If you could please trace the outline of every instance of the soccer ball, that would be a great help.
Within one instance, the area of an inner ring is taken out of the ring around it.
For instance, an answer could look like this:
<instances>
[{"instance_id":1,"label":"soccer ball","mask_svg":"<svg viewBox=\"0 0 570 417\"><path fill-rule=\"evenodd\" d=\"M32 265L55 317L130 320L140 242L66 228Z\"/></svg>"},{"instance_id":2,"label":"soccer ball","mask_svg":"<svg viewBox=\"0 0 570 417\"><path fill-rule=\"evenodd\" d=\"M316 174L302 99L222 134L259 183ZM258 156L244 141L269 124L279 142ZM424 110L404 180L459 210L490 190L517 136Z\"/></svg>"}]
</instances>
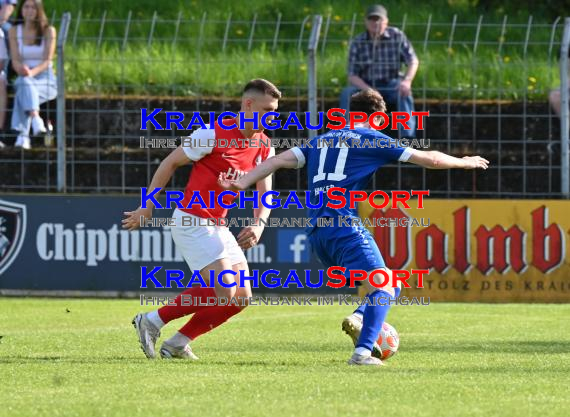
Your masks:
<instances>
[{"instance_id":1,"label":"soccer ball","mask_svg":"<svg viewBox=\"0 0 570 417\"><path fill-rule=\"evenodd\" d=\"M382 351L381 359L385 360L395 355L398 349L399 345L399 336L395 328L386 322L384 322L378 338L377 342L380 347Z\"/></svg>"}]
</instances>

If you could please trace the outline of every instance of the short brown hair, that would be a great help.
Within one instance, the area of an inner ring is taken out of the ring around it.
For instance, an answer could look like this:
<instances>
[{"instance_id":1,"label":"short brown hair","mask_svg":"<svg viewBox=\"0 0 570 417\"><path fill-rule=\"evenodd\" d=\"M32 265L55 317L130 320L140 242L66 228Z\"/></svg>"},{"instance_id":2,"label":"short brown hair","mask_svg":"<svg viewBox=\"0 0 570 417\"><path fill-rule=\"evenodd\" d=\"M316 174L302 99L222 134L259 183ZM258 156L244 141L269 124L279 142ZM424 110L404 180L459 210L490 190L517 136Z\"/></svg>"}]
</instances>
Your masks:
<instances>
[{"instance_id":1,"label":"short brown hair","mask_svg":"<svg viewBox=\"0 0 570 417\"><path fill-rule=\"evenodd\" d=\"M350 111L356 111L363 112L369 115L375 112L386 112L386 105L384 100L381 94L377 91L373 89L366 89L356 93L351 96L350 107Z\"/></svg>"},{"instance_id":2,"label":"short brown hair","mask_svg":"<svg viewBox=\"0 0 570 417\"><path fill-rule=\"evenodd\" d=\"M243 94L250 92L256 92L261 94L265 94L277 99L281 99L282 94L274 84L269 81L264 79L258 78L259 79L254 79L248 82L244 88Z\"/></svg>"}]
</instances>

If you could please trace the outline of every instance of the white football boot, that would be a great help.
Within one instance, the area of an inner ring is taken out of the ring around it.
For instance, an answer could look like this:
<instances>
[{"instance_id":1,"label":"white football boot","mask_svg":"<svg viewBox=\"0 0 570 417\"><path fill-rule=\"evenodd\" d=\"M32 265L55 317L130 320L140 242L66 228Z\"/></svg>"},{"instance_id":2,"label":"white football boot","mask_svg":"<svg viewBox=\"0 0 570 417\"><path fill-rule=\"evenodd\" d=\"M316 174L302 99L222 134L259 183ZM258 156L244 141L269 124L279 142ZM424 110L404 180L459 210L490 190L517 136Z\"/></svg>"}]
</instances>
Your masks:
<instances>
[{"instance_id":1,"label":"white football boot","mask_svg":"<svg viewBox=\"0 0 570 417\"><path fill-rule=\"evenodd\" d=\"M360 355L356 353L354 353L347 363L350 365L373 366L382 366L384 365L382 361L378 358L366 355Z\"/></svg>"},{"instance_id":2,"label":"white football boot","mask_svg":"<svg viewBox=\"0 0 570 417\"><path fill-rule=\"evenodd\" d=\"M192 350L188 344L182 348L173 346L168 344L165 342L161 345L160 354L163 359L175 359L196 360L200 359L192 352Z\"/></svg>"},{"instance_id":3,"label":"white football boot","mask_svg":"<svg viewBox=\"0 0 570 417\"><path fill-rule=\"evenodd\" d=\"M137 314L132 321L133 326L134 326L138 336L141 348L145 354L149 359L154 359L156 356L155 348L157 340L160 336L160 330L153 325L146 317L146 314Z\"/></svg>"},{"instance_id":4,"label":"white football boot","mask_svg":"<svg viewBox=\"0 0 570 417\"><path fill-rule=\"evenodd\" d=\"M363 317L359 314L354 313L345 318L342 323L342 330L348 335L352 338L354 346L356 347L362 328L363 322ZM382 353L380 346L375 341L372 352L372 356L375 358L381 359Z\"/></svg>"}]
</instances>

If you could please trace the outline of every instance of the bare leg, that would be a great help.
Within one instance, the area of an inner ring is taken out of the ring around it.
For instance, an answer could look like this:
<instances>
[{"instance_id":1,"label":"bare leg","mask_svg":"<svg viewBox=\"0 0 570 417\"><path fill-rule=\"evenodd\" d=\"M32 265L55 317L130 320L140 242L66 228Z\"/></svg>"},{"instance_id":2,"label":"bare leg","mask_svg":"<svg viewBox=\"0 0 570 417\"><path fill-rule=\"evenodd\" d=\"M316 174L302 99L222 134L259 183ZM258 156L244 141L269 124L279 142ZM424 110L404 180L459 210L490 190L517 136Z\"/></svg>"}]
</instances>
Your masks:
<instances>
[{"instance_id":1,"label":"bare leg","mask_svg":"<svg viewBox=\"0 0 570 417\"><path fill-rule=\"evenodd\" d=\"M549 97L549 101L554 111L559 118L561 114L561 97L560 90L554 90L550 92Z\"/></svg>"},{"instance_id":2,"label":"bare leg","mask_svg":"<svg viewBox=\"0 0 570 417\"><path fill-rule=\"evenodd\" d=\"M6 82L4 79L0 79L0 130L4 129L6 115L7 99L7 93Z\"/></svg>"}]
</instances>

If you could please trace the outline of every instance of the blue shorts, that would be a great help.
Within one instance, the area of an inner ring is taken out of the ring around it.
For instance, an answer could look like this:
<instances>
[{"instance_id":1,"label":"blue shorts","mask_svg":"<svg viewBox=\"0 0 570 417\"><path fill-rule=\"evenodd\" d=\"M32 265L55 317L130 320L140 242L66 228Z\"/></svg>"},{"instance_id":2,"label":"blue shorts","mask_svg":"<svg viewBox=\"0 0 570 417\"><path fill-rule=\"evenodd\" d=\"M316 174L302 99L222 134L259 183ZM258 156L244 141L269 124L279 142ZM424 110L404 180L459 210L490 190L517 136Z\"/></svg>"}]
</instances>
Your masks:
<instances>
[{"instance_id":1,"label":"blue shorts","mask_svg":"<svg viewBox=\"0 0 570 417\"><path fill-rule=\"evenodd\" d=\"M365 227L361 226L348 227L346 226L337 226L335 218L335 226L331 227L314 227L312 231L309 235L309 240L313 250L322 263L327 267L336 266L340 266L348 268L344 275L348 276L351 270L360 269L368 272L377 269L386 267L382 256L374 239Z\"/></svg>"}]
</instances>

